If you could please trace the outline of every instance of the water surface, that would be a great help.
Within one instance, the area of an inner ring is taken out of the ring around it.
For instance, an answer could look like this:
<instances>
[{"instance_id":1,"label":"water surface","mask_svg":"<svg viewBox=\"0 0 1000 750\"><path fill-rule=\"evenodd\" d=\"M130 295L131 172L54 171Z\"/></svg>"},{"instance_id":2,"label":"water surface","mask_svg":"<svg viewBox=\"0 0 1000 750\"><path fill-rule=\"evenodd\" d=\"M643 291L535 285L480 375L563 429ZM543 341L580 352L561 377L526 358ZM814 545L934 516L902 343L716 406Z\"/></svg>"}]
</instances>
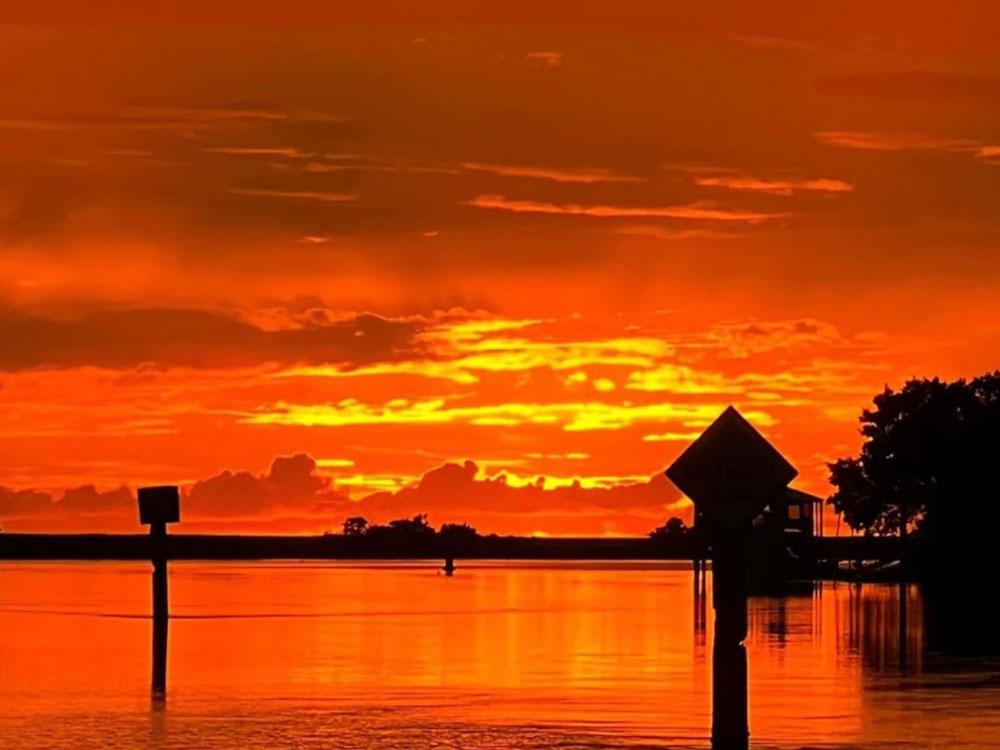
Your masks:
<instances>
[{"instance_id":1,"label":"water surface","mask_svg":"<svg viewBox=\"0 0 1000 750\"><path fill-rule=\"evenodd\" d=\"M704 748L708 746L711 624L698 628L691 571L660 564L461 564L454 578L443 577L433 564L172 563L169 696L164 706L151 705L148 691L150 666L149 565L140 563L0 563L0 747L7 748L442 748L558 748L651 747ZM801 596L752 599L750 614L750 707L754 748L1000 748L1000 663L993 660L964 660L927 652L922 634L920 591L909 589L905 647L901 650L896 587L826 583Z\"/></svg>"}]
</instances>

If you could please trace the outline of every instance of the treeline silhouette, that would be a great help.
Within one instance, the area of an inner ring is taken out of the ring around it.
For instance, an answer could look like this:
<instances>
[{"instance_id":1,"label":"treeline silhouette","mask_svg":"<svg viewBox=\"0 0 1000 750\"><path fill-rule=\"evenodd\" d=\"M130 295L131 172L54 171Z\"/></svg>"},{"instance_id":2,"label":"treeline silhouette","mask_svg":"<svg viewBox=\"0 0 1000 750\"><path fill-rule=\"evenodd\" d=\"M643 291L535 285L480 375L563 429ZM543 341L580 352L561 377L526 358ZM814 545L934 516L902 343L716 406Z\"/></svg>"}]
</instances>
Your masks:
<instances>
[{"instance_id":1,"label":"treeline silhouette","mask_svg":"<svg viewBox=\"0 0 1000 750\"><path fill-rule=\"evenodd\" d=\"M696 533L694 529L687 526L683 519L676 517L671 517L662 525L652 530L648 535L653 540L664 542L677 542L689 540Z\"/></svg>"},{"instance_id":2,"label":"treeline silhouette","mask_svg":"<svg viewBox=\"0 0 1000 750\"><path fill-rule=\"evenodd\" d=\"M1000 525L1000 370L967 380L911 379L898 391L888 387L873 399L873 408L863 410L860 420L864 442L857 457L843 458L829 465L835 491L828 501L852 529L867 535L912 536L916 542L913 559L902 561L923 584L931 620L929 636L950 644L962 644L974 649L987 644L995 649L996 616L992 595L1000 569L996 550Z\"/></svg>"},{"instance_id":3,"label":"treeline silhouette","mask_svg":"<svg viewBox=\"0 0 1000 750\"><path fill-rule=\"evenodd\" d=\"M443 543L448 547L470 546L483 539L516 539L520 537L502 537L496 534L484 536L468 523L444 523L437 530L429 523L427 514L418 514L412 517L392 520L385 524L371 524L364 516L355 516L345 519L339 536L349 539L370 541L374 543L401 543L435 541ZM661 526L656 528L647 535L658 547L676 551L693 550L703 541L695 529L687 527L682 518L672 516ZM333 536L332 532L327 532L326 536Z\"/></svg>"},{"instance_id":4,"label":"treeline silhouette","mask_svg":"<svg viewBox=\"0 0 1000 750\"><path fill-rule=\"evenodd\" d=\"M395 539L404 540L439 538L448 541L474 541L480 537L475 528L466 523L445 523L437 531L429 524L427 514L419 514L412 517L393 520L384 525L371 525L366 518L359 516L349 517L343 522L342 535L349 537L358 537L362 536L372 539L391 541Z\"/></svg>"}]
</instances>

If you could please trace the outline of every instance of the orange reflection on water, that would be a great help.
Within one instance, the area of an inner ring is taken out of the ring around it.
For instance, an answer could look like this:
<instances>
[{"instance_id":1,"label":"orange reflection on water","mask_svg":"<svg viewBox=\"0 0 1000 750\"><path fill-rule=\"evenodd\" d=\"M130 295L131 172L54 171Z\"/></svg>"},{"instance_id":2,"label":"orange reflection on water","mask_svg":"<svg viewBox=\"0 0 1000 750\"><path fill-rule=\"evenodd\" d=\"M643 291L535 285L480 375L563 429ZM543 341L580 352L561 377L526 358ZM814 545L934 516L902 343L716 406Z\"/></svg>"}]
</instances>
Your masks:
<instances>
[{"instance_id":1,"label":"orange reflection on water","mask_svg":"<svg viewBox=\"0 0 1000 750\"><path fill-rule=\"evenodd\" d=\"M709 726L711 617L703 633L694 626L692 574L663 565L460 564L455 578L446 578L429 565L172 564L172 615L166 712L149 716L149 569L144 564L6 564L0 605L0 731L13 747L32 747L40 727L60 726L59 741L96 746L112 727L126 746L250 746L301 747L320 738L337 737L336 747L421 747L444 743L462 747L532 747L561 742L656 743L704 748ZM948 720L906 707L913 700L933 709L940 688L922 672L919 594L910 592L906 670L900 671L894 588L826 584L811 595L752 600L749 644L751 729L755 740L770 746L830 745L875 747L919 730L922 736L948 738L950 747L977 747L1000 688L966 694L963 710Z\"/></svg>"}]
</instances>

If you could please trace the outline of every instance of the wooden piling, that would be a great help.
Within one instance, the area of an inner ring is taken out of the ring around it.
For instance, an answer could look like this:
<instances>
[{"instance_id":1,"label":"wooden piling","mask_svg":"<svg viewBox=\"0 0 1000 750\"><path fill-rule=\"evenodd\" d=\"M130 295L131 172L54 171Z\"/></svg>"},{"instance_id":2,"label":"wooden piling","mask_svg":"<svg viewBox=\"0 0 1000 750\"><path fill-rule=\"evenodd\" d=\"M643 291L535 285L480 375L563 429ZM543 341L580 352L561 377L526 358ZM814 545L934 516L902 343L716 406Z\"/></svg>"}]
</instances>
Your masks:
<instances>
[{"instance_id":1,"label":"wooden piling","mask_svg":"<svg viewBox=\"0 0 1000 750\"><path fill-rule=\"evenodd\" d=\"M747 633L748 562L749 558L749 523L730 529L715 527L713 542L713 607L715 611L715 630L713 650L712 709L712 750L747 750L749 746L747 653L744 643Z\"/></svg>"},{"instance_id":2,"label":"wooden piling","mask_svg":"<svg viewBox=\"0 0 1000 750\"><path fill-rule=\"evenodd\" d=\"M152 575L152 675L151 686L154 699L163 699L166 693L167 649L169 622L167 524L179 521L179 492L177 487L171 486L139 488L138 495L140 522L150 527L149 550L153 570Z\"/></svg>"},{"instance_id":3,"label":"wooden piling","mask_svg":"<svg viewBox=\"0 0 1000 750\"><path fill-rule=\"evenodd\" d=\"M152 648L152 691L155 696L164 696L166 691L167 648L169 617L168 577L166 551L166 527L164 523L154 523L150 530L153 569L152 576L152 613L153 625Z\"/></svg>"}]
</instances>

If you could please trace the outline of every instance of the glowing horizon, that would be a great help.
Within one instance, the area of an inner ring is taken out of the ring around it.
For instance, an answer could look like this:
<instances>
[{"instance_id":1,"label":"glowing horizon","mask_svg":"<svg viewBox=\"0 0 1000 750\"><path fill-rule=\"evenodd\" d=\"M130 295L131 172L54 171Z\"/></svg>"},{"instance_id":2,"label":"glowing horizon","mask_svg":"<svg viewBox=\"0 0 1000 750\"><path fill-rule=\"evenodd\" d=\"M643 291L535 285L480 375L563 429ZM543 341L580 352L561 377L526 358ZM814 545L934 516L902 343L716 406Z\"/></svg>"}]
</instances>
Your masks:
<instances>
[{"instance_id":1,"label":"glowing horizon","mask_svg":"<svg viewBox=\"0 0 1000 750\"><path fill-rule=\"evenodd\" d=\"M857 418L872 396L913 376L970 377L1000 366L1000 229L996 207L1000 160L998 43L977 9L956 8L946 29L933 14L899 4L788 11L767 22L733 2L724 14L647 2L630 9L569 6L478 8L436 0L417 9L377 2L351 11L295 0L279 13L265 4L210 1L175 11L57 2L45 11L19 6L0 30L0 68L7 93L0 105L0 525L5 531L138 529L125 487L174 482L188 488L182 530L316 533L336 528L353 508L377 522L425 511L433 523L469 522L484 532L598 535L644 534L674 514L690 520L690 506L662 476L663 469L729 403L736 405L801 471L796 487L828 495L826 463L858 450Z\"/></svg>"}]
</instances>

